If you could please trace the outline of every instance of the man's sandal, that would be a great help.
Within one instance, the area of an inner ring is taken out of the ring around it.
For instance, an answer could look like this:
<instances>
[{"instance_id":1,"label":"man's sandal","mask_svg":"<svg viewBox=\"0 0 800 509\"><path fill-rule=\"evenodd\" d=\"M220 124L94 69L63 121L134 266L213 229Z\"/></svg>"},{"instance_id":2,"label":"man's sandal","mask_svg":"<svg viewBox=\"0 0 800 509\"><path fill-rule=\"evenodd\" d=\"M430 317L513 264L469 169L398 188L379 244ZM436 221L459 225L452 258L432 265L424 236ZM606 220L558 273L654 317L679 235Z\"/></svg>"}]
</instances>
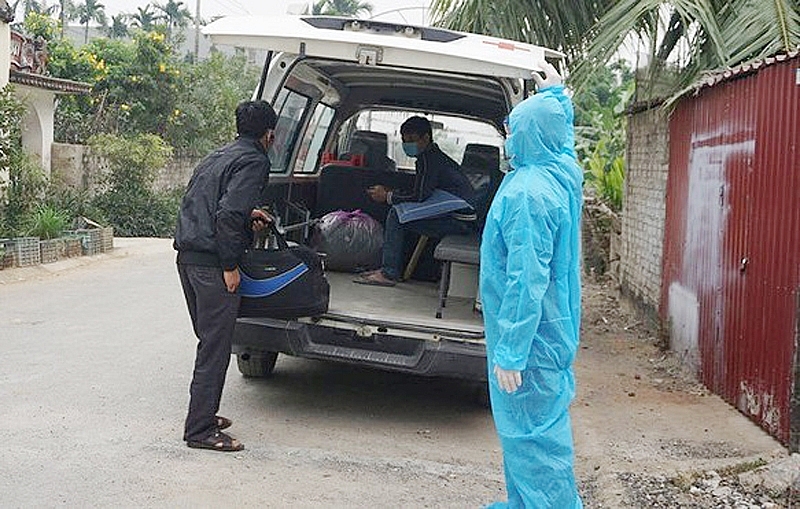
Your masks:
<instances>
[{"instance_id":1,"label":"man's sandal","mask_svg":"<svg viewBox=\"0 0 800 509\"><path fill-rule=\"evenodd\" d=\"M244 445L237 440L222 432L217 432L202 440L198 441L187 441L187 446L191 448L204 449L226 452L232 452L244 450Z\"/></svg>"},{"instance_id":2,"label":"man's sandal","mask_svg":"<svg viewBox=\"0 0 800 509\"><path fill-rule=\"evenodd\" d=\"M228 428L232 426L232 422L230 419L220 416L216 416L217 427L220 431Z\"/></svg>"}]
</instances>

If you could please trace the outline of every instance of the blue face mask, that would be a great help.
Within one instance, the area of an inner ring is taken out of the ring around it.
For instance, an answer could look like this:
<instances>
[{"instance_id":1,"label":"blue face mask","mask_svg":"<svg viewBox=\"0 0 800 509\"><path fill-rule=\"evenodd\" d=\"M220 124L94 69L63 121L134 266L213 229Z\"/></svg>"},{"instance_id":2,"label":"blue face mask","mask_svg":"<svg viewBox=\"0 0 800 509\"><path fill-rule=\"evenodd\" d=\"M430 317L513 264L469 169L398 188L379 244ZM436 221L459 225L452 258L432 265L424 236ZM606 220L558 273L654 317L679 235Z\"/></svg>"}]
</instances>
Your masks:
<instances>
[{"instance_id":1,"label":"blue face mask","mask_svg":"<svg viewBox=\"0 0 800 509\"><path fill-rule=\"evenodd\" d=\"M407 156L412 157L417 157L419 154L419 150L416 142L403 142L402 146L404 151Z\"/></svg>"}]
</instances>

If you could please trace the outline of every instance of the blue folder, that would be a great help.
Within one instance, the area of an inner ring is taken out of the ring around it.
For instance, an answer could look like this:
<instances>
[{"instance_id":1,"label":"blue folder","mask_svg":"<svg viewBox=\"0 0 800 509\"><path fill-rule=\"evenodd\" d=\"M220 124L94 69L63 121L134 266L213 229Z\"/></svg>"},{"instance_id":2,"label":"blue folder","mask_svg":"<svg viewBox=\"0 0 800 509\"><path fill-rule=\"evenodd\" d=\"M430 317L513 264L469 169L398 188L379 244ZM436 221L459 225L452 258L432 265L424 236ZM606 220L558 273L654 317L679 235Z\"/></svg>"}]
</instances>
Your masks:
<instances>
[{"instance_id":1,"label":"blue folder","mask_svg":"<svg viewBox=\"0 0 800 509\"><path fill-rule=\"evenodd\" d=\"M443 190L435 189L429 198L422 202L405 202L394 205L400 223L402 224L413 221L443 216L456 211L464 209L473 210L473 207L467 202L461 198Z\"/></svg>"}]
</instances>

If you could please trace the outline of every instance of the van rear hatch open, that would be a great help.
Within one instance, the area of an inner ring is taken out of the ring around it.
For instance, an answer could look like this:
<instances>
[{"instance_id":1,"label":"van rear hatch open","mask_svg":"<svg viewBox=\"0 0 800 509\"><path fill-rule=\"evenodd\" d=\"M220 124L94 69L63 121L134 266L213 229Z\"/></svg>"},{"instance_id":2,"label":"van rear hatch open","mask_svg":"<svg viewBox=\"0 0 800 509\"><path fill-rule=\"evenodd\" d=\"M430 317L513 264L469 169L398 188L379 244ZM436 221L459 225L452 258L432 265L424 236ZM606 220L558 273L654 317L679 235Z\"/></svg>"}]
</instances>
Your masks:
<instances>
[{"instance_id":1,"label":"van rear hatch open","mask_svg":"<svg viewBox=\"0 0 800 509\"><path fill-rule=\"evenodd\" d=\"M371 120L366 127L355 121L360 113L375 110L405 117L416 114L449 116L454 125L465 120L494 133L497 155L502 144L502 121L512 107L527 96L527 81L543 59L562 60L562 53L523 43L435 28L331 17L223 17L204 28L215 44L261 49L269 53L262 83L253 85L257 97L270 101L279 113L280 152L274 154L270 186L274 197L314 216L337 208L320 210L319 201L344 195L364 198L366 188L360 178L371 179L371 169L324 166L329 156L344 146L340 138L357 129L377 128L379 116L365 115ZM389 289L352 284L353 274L328 272L332 299L328 314L296 320L239 319L233 343L241 372L251 376L267 376L274 367L275 352L432 376L442 376L486 381L485 339L481 314L476 311L477 266L463 268L472 286L472 296L448 298L442 318L437 318L439 288L436 282L407 281ZM381 133L388 139L389 154L398 164L394 176L413 183L413 163L396 150L399 144L398 124ZM485 133L461 130L456 137L462 145L487 143ZM361 207L354 202L336 206L351 210ZM334 189L323 190L324 183L335 181ZM454 274L450 289L459 276Z\"/></svg>"}]
</instances>

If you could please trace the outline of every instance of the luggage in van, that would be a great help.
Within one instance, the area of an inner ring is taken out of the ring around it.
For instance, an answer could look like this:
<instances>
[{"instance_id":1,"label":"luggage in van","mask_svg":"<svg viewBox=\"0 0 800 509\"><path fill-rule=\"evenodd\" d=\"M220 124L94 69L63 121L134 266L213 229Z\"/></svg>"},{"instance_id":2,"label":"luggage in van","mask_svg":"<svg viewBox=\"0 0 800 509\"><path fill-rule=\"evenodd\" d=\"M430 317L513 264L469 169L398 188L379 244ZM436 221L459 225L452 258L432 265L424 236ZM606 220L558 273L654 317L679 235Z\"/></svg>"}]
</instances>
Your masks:
<instances>
[{"instance_id":1,"label":"luggage in van","mask_svg":"<svg viewBox=\"0 0 800 509\"><path fill-rule=\"evenodd\" d=\"M367 214L357 210L351 212L339 210L327 214L321 218L316 226L311 244L319 251L325 254L325 265L328 270L348 272L356 272L375 269L380 267L384 237L382 225L377 221Z\"/></svg>"},{"instance_id":2,"label":"luggage in van","mask_svg":"<svg viewBox=\"0 0 800 509\"><path fill-rule=\"evenodd\" d=\"M302 245L290 246L274 225L269 224L270 232L276 242L273 248L251 248L245 254L240 264L241 281L238 292L242 298L239 311L239 317L262 317L284 319L317 316L325 313L328 309L330 289L320 256L312 249Z\"/></svg>"}]
</instances>

